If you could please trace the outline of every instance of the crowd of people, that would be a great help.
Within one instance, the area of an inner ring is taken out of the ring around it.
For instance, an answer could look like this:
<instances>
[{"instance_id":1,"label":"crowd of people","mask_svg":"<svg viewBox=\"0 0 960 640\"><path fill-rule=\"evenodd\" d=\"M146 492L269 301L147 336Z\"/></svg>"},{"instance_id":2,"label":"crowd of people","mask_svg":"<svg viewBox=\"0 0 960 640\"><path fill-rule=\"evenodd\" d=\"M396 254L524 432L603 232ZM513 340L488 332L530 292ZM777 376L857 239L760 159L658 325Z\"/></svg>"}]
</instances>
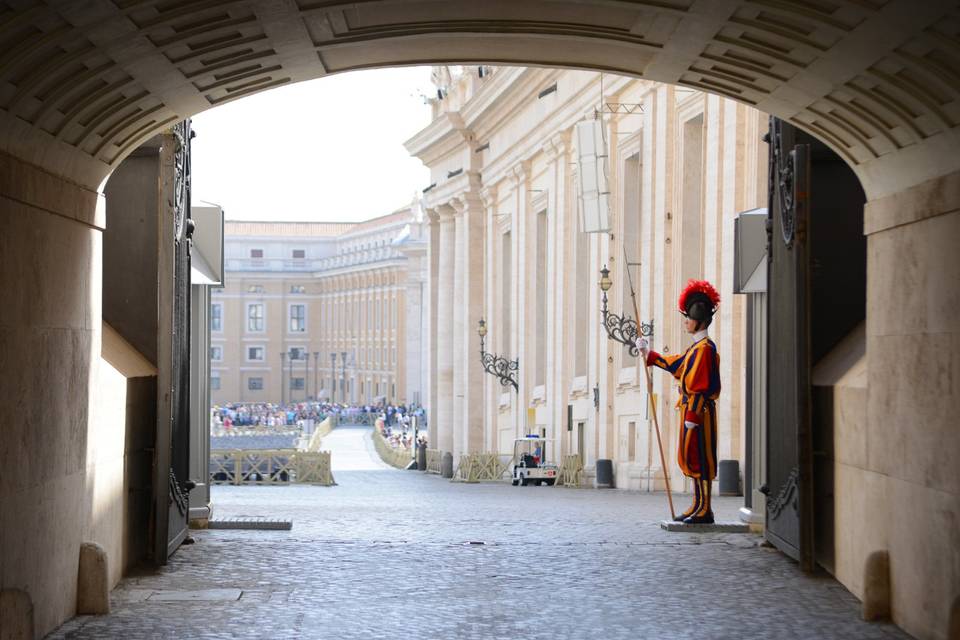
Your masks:
<instances>
[{"instance_id":1,"label":"crowd of people","mask_svg":"<svg viewBox=\"0 0 960 640\"><path fill-rule=\"evenodd\" d=\"M213 428L221 427L226 430L241 427L266 427L270 428L301 427L306 420L322 421L332 410L334 406L327 403L302 402L282 405L273 403L233 403L212 407L211 418Z\"/></svg>"},{"instance_id":2,"label":"crowd of people","mask_svg":"<svg viewBox=\"0 0 960 640\"><path fill-rule=\"evenodd\" d=\"M369 419L371 424L378 418L382 418L386 429L391 435L395 429L398 433L408 433L415 418L420 428L426 425L426 411L418 404L390 404L383 402L377 404L357 405L322 402L299 402L286 404L266 403L232 403L221 405L216 405L211 408L211 425L214 429L228 431L235 428L265 427L270 428L303 428L307 420L317 423L332 415L342 419L355 419L359 416Z\"/></svg>"},{"instance_id":3,"label":"crowd of people","mask_svg":"<svg viewBox=\"0 0 960 640\"><path fill-rule=\"evenodd\" d=\"M426 427L425 412L418 404L407 405L387 405L383 407L382 414L383 422L382 433L388 444L395 448L401 447L406 448L412 447L416 436L418 445L426 444L425 431L421 431Z\"/></svg>"}]
</instances>

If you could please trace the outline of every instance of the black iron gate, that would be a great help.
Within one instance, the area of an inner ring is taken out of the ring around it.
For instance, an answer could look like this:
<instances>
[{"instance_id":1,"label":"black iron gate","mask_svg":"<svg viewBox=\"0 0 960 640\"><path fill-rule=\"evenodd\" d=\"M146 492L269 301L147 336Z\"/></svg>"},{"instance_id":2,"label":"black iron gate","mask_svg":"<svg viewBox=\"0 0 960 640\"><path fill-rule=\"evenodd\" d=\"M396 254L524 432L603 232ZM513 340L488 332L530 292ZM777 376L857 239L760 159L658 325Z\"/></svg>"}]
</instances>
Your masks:
<instances>
[{"instance_id":1,"label":"black iron gate","mask_svg":"<svg viewBox=\"0 0 960 640\"><path fill-rule=\"evenodd\" d=\"M189 491L195 486L189 480L190 394L190 283L192 222L189 218L190 204L190 122L183 120L162 136L158 253L158 400L156 441L154 457L154 474L153 559L158 564L164 564L187 536L189 517Z\"/></svg>"},{"instance_id":2,"label":"black iron gate","mask_svg":"<svg viewBox=\"0 0 960 640\"><path fill-rule=\"evenodd\" d=\"M174 273L173 296L172 367L173 395L171 405L171 449L169 483L168 555L173 553L187 535L189 516L189 491L192 487L189 477L190 395L190 359L191 347L190 334L191 294L190 284L192 222L189 218L190 206L190 153L191 133L190 120L184 120L173 127L175 141L174 168Z\"/></svg>"},{"instance_id":3,"label":"black iron gate","mask_svg":"<svg viewBox=\"0 0 960 640\"><path fill-rule=\"evenodd\" d=\"M813 569L813 514L812 453L810 409L810 307L808 218L810 201L810 145L796 144L797 133L794 127L771 116L769 134L770 156L769 171L768 278L767 479L761 490L767 496L766 537L781 550L799 561L804 571Z\"/></svg>"}]
</instances>

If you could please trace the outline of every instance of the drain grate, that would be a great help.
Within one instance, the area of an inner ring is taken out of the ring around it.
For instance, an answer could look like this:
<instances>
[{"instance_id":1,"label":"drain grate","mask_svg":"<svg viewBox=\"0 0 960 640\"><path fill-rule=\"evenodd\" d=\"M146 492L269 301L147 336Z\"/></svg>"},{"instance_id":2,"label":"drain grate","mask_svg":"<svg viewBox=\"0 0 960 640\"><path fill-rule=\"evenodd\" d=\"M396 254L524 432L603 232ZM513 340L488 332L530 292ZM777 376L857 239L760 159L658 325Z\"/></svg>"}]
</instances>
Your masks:
<instances>
[{"instance_id":1,"label":"drain grate","mask_svg":"<svg viewBox=\"0 0 960 640\"><path fill-rule=\"evenodd\" d=\"M209 529L259 530L292 530L292 520L272 519L264 517L237 517L218 520L210 520L208 524Z\"/></svg>"}]
</instances>

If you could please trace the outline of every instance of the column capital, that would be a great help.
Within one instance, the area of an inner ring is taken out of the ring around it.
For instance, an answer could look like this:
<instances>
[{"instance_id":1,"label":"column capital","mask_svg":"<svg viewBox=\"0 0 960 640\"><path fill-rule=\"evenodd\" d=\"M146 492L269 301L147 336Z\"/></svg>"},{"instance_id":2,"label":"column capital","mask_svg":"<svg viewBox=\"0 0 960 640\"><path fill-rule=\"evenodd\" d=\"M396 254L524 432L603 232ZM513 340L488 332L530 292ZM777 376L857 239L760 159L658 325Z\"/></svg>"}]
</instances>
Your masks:
<instances>
[{"instance_id":1,"label":"column capital","mask_svg":"<svg viewBox=\"0 0 960 640\"><path fill-rule=\"evenodd\" d=\"M451 199L450 204L454 209L458 216L462 214L467 213L472 209L479 209L483 207L482 195L477 190L471 189L460 193L455 197Z\"/></svg>"},{"instance_id":2,"label":"column capital","mask_svg":"<svg viewBox=\"0 0 960 640\"><path fill-rule=\"evenodd\" d=\"M572 135L572 131L568 130L556 134L542 145L542 150L547 156L550 161L554 161L558 157L563 156L569 149Z\"/></svg>"},{"instance_id":3,"label":"column capital","mask_svg":"<svg viewBox=\"0 0 960 640\"><path fill-rule=\"evenodd\" d=\"M456 211L449 201L445 203L437 205L436 210L439 221L441 225L452 222L456 215Z\"/></svg>"},{"instance_id":4,"label":"column capital","mask_svg":"<svg viewBox=\"0 0 960 640\"><path fill-rule=\"evenodd\" d=\"M498 191L496 186L485 186L480 191L480 198L484 207L487 208L494 206L496 204Z\"/></svg>"},{"instance_id":5,"label":"column capital","mask_svg":"<svg viewBox=\"0 0 960 640\"><path fill-rule=\"evenodd\" d=\"M522 160L515 165L511 170L511 175L518 185L519 184L525 181L530 174L531 164L532 164L530 160Z\"/></svg>"}]
</instances>

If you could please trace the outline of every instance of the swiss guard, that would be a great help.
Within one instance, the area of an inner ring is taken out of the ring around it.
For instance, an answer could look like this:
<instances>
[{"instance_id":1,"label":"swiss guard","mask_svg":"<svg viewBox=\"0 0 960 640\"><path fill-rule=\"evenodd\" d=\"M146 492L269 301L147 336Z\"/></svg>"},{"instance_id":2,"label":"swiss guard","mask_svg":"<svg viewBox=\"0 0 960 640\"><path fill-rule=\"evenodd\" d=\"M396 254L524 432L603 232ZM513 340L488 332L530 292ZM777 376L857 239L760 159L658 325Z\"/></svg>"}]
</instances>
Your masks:
<instances>
[{"instance_id":1,"label":"swiss guard","mask_svg":"<svg viewBox=\"0 0 960 640\"><path fill-rule=\"evenodd\" d=\"M717 472L717 423L715 403L720 393L719 357L715 343L709 338L708 328L720 302L720 295L708 281L691 279L679 297L679 310L685 318L684 325L687 332L693 335L693 343L683 354L663 355L649 349L646 340L638 340L637 345L644 357L647 366L656 366L672 374L679 382L680 397L677 404L681 414L681 423L678 451L678 463L683 473L694 480L694 500L691 507L673 519L689 524L714 523L714 517L711 507L711 486Z\"/></svg>"}]
</instances>

